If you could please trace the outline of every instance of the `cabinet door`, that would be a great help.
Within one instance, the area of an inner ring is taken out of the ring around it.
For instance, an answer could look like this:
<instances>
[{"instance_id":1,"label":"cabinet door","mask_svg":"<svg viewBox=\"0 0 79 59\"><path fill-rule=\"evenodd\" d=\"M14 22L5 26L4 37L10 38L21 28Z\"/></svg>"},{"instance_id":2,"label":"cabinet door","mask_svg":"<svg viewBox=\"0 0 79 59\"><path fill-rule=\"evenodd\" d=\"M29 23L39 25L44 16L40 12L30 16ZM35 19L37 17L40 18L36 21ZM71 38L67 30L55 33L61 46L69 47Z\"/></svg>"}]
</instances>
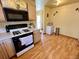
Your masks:
<instances>
[{"instance_id":1,"label":"cabinet door","mask_svg":"<svg viewBox=\"0 0 79 59\"><path fill-rule=\"evenodd\" d=\"M16 9L16 4L15 0L1 0L2 4L3 7L12 8Z\"/></svg>"},{"instance_id":2,"label":"cabinet door","mask_svg":"<svg viewBox=\"0 0 79 59\"><path fill-rule=\"evenodd\" d=\"M35 30L34 33L34 43L36 43L40 41L41 39L41 35L39 30Z\"/></svg>"},{"instance_id":3,"label":"cabinet door","mask_svg":"<svg viewBox=\"0 0 79 59\"><path fill-rule=\"evenodd\" d=\"M8 53L7 53L4 42L0 42L0 59L9 59Z\"/></svg>"},{"instance_id":4,"label":"cabinet door","mask_svg":"<svg viewBox=\"0 0 79 59\"><path fill-rule=\"evenodd\" d=\"M33 2L29 0L28 3L28 10L29 16L29 20L35 20L36 18L36 9L35 2Z\"/></svg>"},{"instance_id":5,"label":"cabinet door","mask_svg":"<svg viewBox=\"0 0 79 59\"><path fill-rule=\"evenodd\" d=\"M24 10L27 11L27 4L24 0L20 0L19 3L20 10Z\"/></svg>"},{"instance_id":6,"label":"cabinet door","mask_svg":"<svg viewBox=\"0 0 79 59\"><path fill-rule=\"evenodd\" d=\"M27 12L27 5L25 1L23 0L1 0L3 7L16 9L22 10L26 10Z\"/></svg>"},{"instance_id":7,"label":"cabinet door","mask_svg":"<svg viewBox=\"0 0 79 59\"><path fill-rule=\"evenodd\" d=\"M11 39L7 39L3 42L5 42L6 49L8 53L9 57L11 57L15 55L15 51L13 43Z\"/></svg>"},{"instance_id":8,"label":"cabinet door","mask_svg":"<svg viewBox=\"0 0 79 59\"><path fill-rule=\"evenodd\" d=\"M0 22L5 21L5 20L2 8L1 3L0 5Z\"/></svg>"}]
</instances>

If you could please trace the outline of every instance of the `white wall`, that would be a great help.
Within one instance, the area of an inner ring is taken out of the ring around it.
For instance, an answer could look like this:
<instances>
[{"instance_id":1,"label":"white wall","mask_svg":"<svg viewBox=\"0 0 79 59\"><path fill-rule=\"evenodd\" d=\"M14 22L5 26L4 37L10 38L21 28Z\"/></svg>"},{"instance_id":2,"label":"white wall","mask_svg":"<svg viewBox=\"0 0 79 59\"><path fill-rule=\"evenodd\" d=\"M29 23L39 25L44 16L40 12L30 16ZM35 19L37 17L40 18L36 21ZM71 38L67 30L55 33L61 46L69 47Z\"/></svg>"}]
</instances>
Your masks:
<instances>
[{"instance_id":1,"label":"white wall","mask_svg":"<svg viewBox=\"0 0 79 59\"><path fill-rule=\"evenodd\" d=\"M75 3L73 4L65 5L60 7L54 8L53 7L51 11L52 15L51 19L53 22L55 27L59 27L60 29L60 33L68 36L74 37L79 39L79 12L74 10L77 8L79 8L79 3ZM58 12L54 17L53 15L57 10Z\"/></svg>"}]
</instances>

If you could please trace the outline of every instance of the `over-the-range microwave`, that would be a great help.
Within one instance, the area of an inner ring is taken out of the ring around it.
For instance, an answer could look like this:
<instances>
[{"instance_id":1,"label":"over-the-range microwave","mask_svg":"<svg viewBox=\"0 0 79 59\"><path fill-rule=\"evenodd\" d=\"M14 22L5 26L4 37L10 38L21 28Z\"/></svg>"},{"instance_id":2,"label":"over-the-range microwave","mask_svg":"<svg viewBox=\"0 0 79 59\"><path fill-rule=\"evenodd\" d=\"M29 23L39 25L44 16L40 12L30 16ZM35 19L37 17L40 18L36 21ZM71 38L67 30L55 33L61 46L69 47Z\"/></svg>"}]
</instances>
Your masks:
<instances>
[{"instance_id":1,"label":"over-the-range microwave","mask_svg":"<svg viewBox=\"0 0 79 59\"><path fill-rule=\"evenodd\" d=\"M21 10L17 10L9 8L3 8L4 13L5 17L6 20L10 22L15 21L28 21L29 19L28 15L28 11Z\"/></svg>"}]
</instances>

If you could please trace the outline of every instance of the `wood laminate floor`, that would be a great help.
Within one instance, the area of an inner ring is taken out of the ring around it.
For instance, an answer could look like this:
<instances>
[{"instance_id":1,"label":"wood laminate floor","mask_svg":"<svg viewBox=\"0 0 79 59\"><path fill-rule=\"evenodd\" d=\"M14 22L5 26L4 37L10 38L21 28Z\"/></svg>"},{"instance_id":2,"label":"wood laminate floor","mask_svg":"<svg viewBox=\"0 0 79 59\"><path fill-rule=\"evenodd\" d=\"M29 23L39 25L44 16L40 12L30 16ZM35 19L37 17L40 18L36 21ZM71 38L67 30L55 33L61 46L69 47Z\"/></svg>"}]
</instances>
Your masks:
<instances>
[{"instance_id":1,"label":"wood laminate floor","mask_svg":"<svg viewBox=\"0 0 79 59\"><path fill-rule=\"evenodd\" d=\"M17 58L15 57L11 59L79 59L79 41L71 38L59 35L60 36L50 35L52 36L45 35L43 36L42 37L41 42L37 43L34 48L30 50L21 56Z\"/></svg>"}]
</instances>

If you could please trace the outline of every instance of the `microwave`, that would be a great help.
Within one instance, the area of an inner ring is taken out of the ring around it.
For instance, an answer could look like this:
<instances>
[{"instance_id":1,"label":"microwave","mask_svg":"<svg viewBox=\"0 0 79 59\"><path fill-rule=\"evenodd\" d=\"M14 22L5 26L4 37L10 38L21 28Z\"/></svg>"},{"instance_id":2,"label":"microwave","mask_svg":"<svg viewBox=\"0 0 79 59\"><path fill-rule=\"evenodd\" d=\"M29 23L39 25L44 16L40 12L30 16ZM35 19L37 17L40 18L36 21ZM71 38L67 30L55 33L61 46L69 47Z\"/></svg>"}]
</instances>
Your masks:
<instances>
[{"instance_id":1,"label":"microwave","mask_svg":"<svg viewBox=\"0 0 79 59\"><path fill-rule=\"evenodd\" d=\"M9 8L3 8L4 14L6 21L12 22L13 21L28 21L29 19L28 15L28 11L20 10L13 9Z\"/></svg>"}]
</instances>

